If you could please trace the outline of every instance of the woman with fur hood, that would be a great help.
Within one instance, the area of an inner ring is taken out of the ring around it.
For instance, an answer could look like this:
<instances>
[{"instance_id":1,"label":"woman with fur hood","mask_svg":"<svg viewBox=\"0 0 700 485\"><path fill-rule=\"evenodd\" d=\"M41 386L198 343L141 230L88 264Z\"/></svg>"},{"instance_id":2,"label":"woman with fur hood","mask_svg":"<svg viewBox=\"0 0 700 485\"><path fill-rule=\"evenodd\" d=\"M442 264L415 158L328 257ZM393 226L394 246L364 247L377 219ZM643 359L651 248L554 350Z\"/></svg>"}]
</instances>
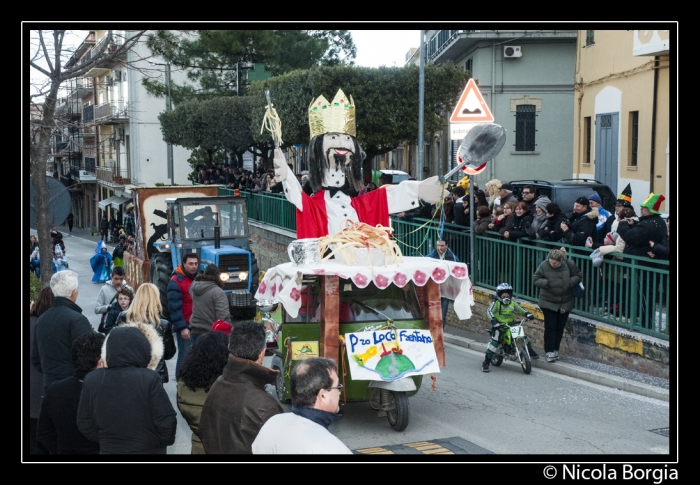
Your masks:
<instances>
[{"instance_id":1,"label":"woman with fur hood","mask_svg":"<svg viewBox=\"0 0 700 485\"><path fill-rule=\"evenodd\" d=\"M127 323L113 329L106 338L102 348L102 361L105 367L96 369L85 376L77 416L77 427L91 441L99 443L101 454L166 454L168 446L174 444L177 425L177 416L158 375L151 371L156 368L163 356L163 342L153 325L142 323Z\"/></svg>"},{"instance_id":2,"label":"woman with fur hood","mask_svg":"<svg viewBox=\"0 0 700 485\"><path fill-rule=\"evenodd\" d=\"M135 294L131 305L128 310L121 312L116 320L119 327L125 324L143 325L152 327L160 338L161 346L164 350L160 352L161 357L154 368L160 376L163 384L169 382L169 376L165 361L173 358L176 353L173 331L171 322L161 318L162 307L160 301L160 294L158 289L153 283L142 283Z\"/></svg>"},{"instance_id":3,"label":"woman with fur hood","mask_svg":"<svg viewBox=\"0 0 700 485\"><path fill-rule=\"evenodd\" d=\"M192 344L200 336L209 332L214 322L220 320L231 322L228 299L222 288L223 284L220 278L220 271L217 266L213 264L209 264L205 269L204 273L197 275L189 289L192 300L193 310L189 321Z\"/></svg>"}]
</instances>

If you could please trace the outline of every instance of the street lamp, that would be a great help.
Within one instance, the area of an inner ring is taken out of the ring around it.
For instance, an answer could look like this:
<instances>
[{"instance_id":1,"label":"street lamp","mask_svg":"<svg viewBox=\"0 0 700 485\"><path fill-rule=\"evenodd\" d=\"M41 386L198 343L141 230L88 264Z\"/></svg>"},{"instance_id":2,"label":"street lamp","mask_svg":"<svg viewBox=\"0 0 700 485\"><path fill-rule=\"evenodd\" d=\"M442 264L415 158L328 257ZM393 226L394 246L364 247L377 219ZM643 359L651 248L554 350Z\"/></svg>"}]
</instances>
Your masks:
<instances>
[{"instance_id":1,"label":"street lamp","mask_svg":"<svg viewBox=\"0 0 700 485\"><path fill-rule=\"evenodd\" d=\"M172 111L171 88L171 67L170 63L158 63L148 60L149 64L154 65L167 66L165 71L166 75L167 91L167 110L168 112ZM168 160L168 169L170 180L171 185L175 185L174 180L173 147L171 142L167 144Z\"/></svg>"}]
</instances>

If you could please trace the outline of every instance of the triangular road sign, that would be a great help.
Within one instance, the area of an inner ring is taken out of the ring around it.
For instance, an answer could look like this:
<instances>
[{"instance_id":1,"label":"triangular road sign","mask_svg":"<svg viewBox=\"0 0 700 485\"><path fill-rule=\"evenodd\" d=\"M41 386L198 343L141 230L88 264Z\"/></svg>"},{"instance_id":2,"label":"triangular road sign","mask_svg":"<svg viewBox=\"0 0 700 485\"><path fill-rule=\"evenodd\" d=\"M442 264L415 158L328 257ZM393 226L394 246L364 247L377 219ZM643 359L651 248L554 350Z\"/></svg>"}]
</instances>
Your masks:
<instances>
[{"instance_id":1,"label":"triangular road sign","mask_svg":"<svg viewBox=\"0 0 700 485\"><path fill-rule=\"evenodd\" d=\"M451 116L450 123L494 123L494 118L483 98L474 79L470 79L457 104L457 106Z\"/></svg>"}]
</instances>

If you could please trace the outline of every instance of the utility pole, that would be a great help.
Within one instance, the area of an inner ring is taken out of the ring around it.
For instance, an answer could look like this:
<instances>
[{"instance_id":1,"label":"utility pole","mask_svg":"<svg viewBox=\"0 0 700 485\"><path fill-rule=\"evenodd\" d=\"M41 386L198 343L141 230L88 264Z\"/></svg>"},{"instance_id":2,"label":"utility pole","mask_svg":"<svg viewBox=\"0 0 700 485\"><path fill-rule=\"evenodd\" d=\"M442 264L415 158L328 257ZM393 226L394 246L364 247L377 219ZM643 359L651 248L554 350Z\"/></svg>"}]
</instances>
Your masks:
<instances>
[{"instance_id":1,"label":"utility pole","mask_svg":"<svg viewBox=\"0 0 700 485\"><path fill-rule=\"evenodd\" d=\"M418 116L418 138L417 155L416 180L423 180L424 155L424 100L424 63L425 53L424 44L425 30L421 30L420 35L419 73L419 93Z\"/></svg>"}]
</instances>

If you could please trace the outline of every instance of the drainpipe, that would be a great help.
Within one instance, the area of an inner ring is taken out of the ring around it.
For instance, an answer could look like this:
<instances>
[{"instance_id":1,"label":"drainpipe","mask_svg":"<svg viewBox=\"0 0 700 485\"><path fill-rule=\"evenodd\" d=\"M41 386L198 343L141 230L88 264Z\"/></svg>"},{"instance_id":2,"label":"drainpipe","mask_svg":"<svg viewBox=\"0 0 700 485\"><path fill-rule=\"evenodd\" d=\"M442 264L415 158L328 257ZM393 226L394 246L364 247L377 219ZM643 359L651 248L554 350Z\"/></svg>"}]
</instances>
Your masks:
<instances>
[{"instance_id":1,"label":"drainpipe","mask_svg":"<svg viewBox=\"0 0 700 485\"><path fill-rule=\"evenodd\" d=\"M650 192L654 192L655 172L655 144L656 122L657 102L658 80L659 60L659 56L655 56L654 63L654 72L653 95L652 115L651 140L650 167Z\"/></svg>"}]
</instances>

